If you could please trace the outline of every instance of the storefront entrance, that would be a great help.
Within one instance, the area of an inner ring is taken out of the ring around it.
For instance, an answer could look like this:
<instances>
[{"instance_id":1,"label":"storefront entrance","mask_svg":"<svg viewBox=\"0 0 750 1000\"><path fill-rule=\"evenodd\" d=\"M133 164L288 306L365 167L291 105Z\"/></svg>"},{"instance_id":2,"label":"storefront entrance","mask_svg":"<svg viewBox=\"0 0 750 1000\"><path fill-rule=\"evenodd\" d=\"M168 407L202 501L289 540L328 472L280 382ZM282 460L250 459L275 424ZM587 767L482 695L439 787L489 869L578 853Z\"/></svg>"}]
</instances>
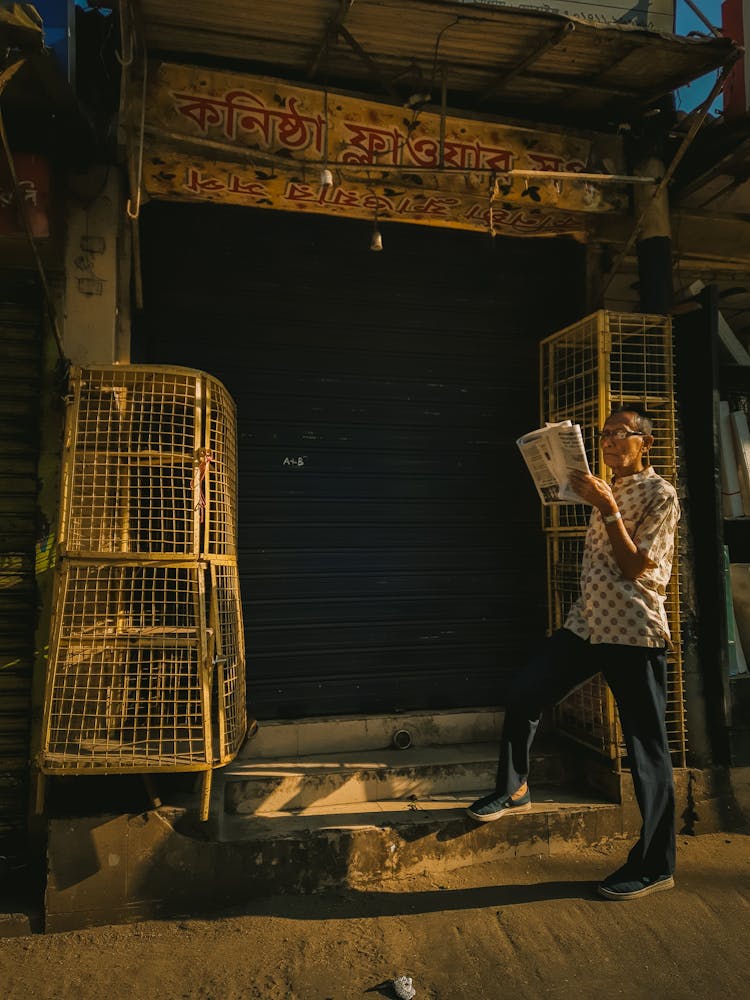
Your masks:
<instances>
[{"instance_id":1,"label":"storefront entrance","mask_svg":"<svg viewBox=\"0 0 750 1000\"><path fill-rule=\"evenodd\" d=\"M153 202L142 211L144 310L134 321L132 361L193 366L217 375L237 402L239 433L239 561L247 643L249 705L260 718L500 704L505 676L545 624L545 562L538 501L515 445L516 436L538 424L538 341L582 314L583 252L569 239L510 240L411 225L382 226L384 250L370 251L372 224L239 208Z\"/></svg>"}]
</instances>

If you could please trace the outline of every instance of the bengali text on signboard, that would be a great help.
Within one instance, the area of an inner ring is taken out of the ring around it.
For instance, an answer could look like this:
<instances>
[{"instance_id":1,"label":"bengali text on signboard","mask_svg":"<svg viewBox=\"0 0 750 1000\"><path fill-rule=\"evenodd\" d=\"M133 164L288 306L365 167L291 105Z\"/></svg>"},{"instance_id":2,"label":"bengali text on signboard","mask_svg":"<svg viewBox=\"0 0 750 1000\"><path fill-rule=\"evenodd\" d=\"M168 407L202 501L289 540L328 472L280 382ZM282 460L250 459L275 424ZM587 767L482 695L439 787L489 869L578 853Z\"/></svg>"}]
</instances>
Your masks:
<instances>
[{"instance_id":1,"label":"bengali text on signboard","mask_svg":"<svg viewBox=\"0 0 750 1000\"><path fill-rule=\"evenodd\" d=\"M621 186L558 178L559 173L606 172L602 165L620 170L620 142L608 136L606 149L596 148L590 137L458 117L408 109L338 94L296 87L286 82L161 63L153 74L148 94L143 184L150 196L198 199L357 217L371 217L528 235L585 232L590 215L622 211L627 201ZM518 170L550 173L550 177L519 177Z\"/></svg>"}]
</instances>

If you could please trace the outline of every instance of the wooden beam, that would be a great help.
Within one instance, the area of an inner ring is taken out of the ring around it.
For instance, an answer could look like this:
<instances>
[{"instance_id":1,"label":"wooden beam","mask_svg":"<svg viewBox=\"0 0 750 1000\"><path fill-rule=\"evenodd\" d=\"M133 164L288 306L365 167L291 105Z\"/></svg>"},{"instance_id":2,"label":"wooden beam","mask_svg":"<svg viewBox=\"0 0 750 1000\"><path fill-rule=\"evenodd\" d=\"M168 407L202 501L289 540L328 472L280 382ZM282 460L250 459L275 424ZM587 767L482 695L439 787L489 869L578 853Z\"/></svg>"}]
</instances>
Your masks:
<instances>
[{"instance_id":1,"label":"wooden beam","mask_svg":"<svg viewBox=\"0 0 750 1000\"><path fill-rule=\"evenodd\" d=\"M553 48L571 32L575 30L575 24L569 21L545 37L524 57L511 67L498 75L483 92L479 98L480 103L484 102L501 90L515 77L522 73L548 51Z\"/></svg>"},{"instance_id":2,"label":"wooden beam","mask_svg":"<svg viewBox=\"0 0 750 1000\"><path fill-rule=\"evenodd\" d=\"M570 92L576 91L582 87L580 79L566 74L533 72L526 74L528 79L561 87ZM610 96L632 99L636 99L642 96L639 90L611 84L598 83L595 89L600 93ZM588 86L587 82L582 86Z\"/></svg>"},{"instance_id":3,"label":"wooden beam","mask_svg":"<svg viewBox=\"0 0 750 1000\"><path fill-rule=\"evenodd\" d=\"M638 49L638 43L633 42L625 48L620 57L606 66L606 68L597 73L594 73L582 80L576 82L576 85L571 87L569 93L564 96L560 99L561 103L566 103L577 95L582 89L595 90L604 90L608 87L604 81L605 77L614 69L623 63L634 51Z\"/></svg>"},{"instance_id":4,"label":"wooden beam","mask_svg":"<svg viewBox=\"0 0 750 1000\"><path fill-rule=\"evenodd\" d=\"M323 37L307 72L307 76L310 80L316 75L322 59L327 52L330 41L335 38L341 25L345 19L355 0L339 0L339 8L336 14L332 15L327 21Z\"/></svg>"},{"instance_id":5,"label":"wooden beam","mask_svg":"<svg viewBox=\"0 0 750 1000\"><path fill-rule=\"evenodd\" d=\"M724 270L750 270L750 221L729 216L719 217L711 213L702 213L686 210L671 213L671 222L674 254L683 261L695 261L694 267L702 266ZM616 248L625 245L632 230L633 219L619 215L597 216L593 224L592 241L611 244Z\"/></svg>"},{"instance_id":6,"label":"wooden beam","mask_svg":"<svg viewBox=\"0 0 750 1000\"><path fill-rule=\"evenodd\" d=\"M341 23L337 28L337 34L341 35L353 50L361 59L373 75L380 83L389 95L393 97L398 103L401 103L401 97L387 78L374 61L344 26Z\"/></svg>"},{"instance_id":7,"label":"wooden beam","mask_svg":"<svg viewBox=\"0 0 750 1000\"><path fill-rule=\"evenodd\" d=\"M722 174L732 174L739 168L750 162L750 139L743 141L726 153L713 161L709 167L703 170L692 179L678 188L677 197L682 200L697 192L712 179Z\"/></svg>"},{"instance_id":8,"label":"wooden beam","mask_svg":"<svg viewBox=\"0 0 750 1000\"><path fill-rule=\"evenodd\" d=\"M602 291L602 297L626 255L642 234L645 222L660 199L665 198L670 180L703 123L710 107L727 80L731 65L726 65L710 92L701 105L694 111L692 124L666 168L664 175L656 185L650 198L645 198L639 206L640 213L630 235L612 265L611 270L605 279Z\"/></svg>"}]
</instances>

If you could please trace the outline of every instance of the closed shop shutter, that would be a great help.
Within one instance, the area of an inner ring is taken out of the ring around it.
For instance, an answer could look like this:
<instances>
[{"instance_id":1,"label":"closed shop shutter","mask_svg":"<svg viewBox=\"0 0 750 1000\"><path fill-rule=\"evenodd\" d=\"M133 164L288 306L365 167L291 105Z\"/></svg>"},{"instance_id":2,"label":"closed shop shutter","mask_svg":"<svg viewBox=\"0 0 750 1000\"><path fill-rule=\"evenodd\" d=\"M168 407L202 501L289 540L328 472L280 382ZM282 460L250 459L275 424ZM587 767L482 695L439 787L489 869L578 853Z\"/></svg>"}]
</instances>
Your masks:
<instances>
[{"instance_id":1,"label":"closed shop shutter","mask_svg":"<svg viewBox=\"0 0 750 1000\"><path fill-rule=\"evenodd\" d=\"M32 672L37 605L35 578L35 553L37 505L37 464L39 448L38 415L42 340L38 299L35 284L0 275L0 342L3 346L3 363L0 367L0 462L2 466L2 487L0 491L0 853L14 852L22 843L26 829Z\"/></svg>"},{"instance_id":2,"label":"closed shop shutter","mask_svg":"<svg viewBox=\"0 0 750 1000\"><path fill-rule=\"evenodd\" d=\"M501 701L505 675L545 626L545 567L538 501L515 447L515 437L538 423L537 340L580 313L581 253L572 241L495 241L473 234L409 226L384 228L385 251L370 252L368 224L214 206L150 204L143 214L144 311L135 324L133 361L187 365L212 372L224 382L238 404L240 568L247 640L249 707L259 718L494 704Z\"/></svg>"}]
</instances>

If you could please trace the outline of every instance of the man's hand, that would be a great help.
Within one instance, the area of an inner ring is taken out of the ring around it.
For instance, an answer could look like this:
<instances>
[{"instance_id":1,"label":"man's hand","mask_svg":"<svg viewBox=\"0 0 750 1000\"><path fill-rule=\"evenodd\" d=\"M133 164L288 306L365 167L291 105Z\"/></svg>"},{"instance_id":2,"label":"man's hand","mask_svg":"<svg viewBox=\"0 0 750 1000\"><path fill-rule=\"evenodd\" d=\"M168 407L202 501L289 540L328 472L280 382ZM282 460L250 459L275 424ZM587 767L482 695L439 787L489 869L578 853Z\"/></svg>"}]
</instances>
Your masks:
<instances>
[{"instance_id":1,"label":"man's hand","mask_svg":"<svg viewBox=\"0 0 750 1000\"><path fill-rule=\"evenodd\" d=\"M646 553L638 549L628 532L621 517L605 525L615 559L624 577L629 580L634 580L644 573L647 568L652 565ZM598 509L605 518L618 512L617 503L610 487L606 482L592 475L575 470L570 470L570 485L581 498Z\"/></svg>"},{"instance_id":2,"label":"man's hand","mask_svg":"<svg viewBox=\"0 0 750 1000\"><path fill-rule=\"evenodd\" d=\"M604 480L577 470L570 470L570 486L584 501L599 509L604 516L614 514L617 510L617 504L610 487Z\"/></svg>"}]
</instances>

